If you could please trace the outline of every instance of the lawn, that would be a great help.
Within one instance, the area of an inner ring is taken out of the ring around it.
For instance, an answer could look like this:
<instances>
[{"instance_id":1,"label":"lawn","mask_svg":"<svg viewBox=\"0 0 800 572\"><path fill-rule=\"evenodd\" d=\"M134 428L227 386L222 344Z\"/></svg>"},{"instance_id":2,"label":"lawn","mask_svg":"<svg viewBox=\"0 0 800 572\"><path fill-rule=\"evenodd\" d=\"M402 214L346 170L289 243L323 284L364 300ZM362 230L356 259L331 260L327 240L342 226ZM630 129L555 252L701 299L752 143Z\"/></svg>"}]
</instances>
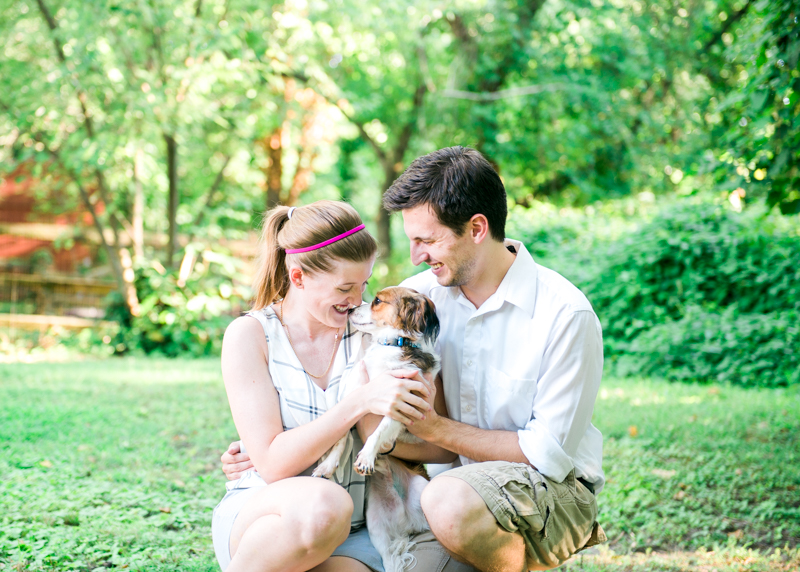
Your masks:
<instances>
[{"instance_id":1,"label":"lawn","mask_svg":"<svg viewBox=\"0 0 800 572\"><path fill-rule=\"evenodd\" d=\"M220 377L218 360L125 359L66 363L0 364L0 570L158 570L217 571L209 533L211 512L225 487L217 462L221 451L235 436ZM606 378L597 403L594 422L606 437L605 462L609 482L600 497L601 521L612 542L570 562L566 568L573 571L799 570L800 561L800 387L774 390L746 390L725 386L676 385L652 380Z\"/></svg>"}]
</instances>

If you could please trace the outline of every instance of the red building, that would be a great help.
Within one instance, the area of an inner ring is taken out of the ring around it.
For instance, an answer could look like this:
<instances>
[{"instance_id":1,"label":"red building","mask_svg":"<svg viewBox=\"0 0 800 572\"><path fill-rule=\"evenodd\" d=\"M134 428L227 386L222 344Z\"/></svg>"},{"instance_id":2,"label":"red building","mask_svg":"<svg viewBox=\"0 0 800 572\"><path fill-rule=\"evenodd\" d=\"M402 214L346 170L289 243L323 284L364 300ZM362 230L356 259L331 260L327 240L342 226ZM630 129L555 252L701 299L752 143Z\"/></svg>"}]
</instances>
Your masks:
<instances>
[{"instance_id":1,"label":"red building","mask_svg":"<svg viewBox=\"0 0 800 572\"><path fill-rule=\"evenodd\" d=\"M97 247L85 240L81 231L87 227L89 214L75 204L71 204L52 191L42 191L40 182L29 174L22 168L0 180L0 272L39 273L70 275L84 274L87 270L95 266Z\"/></svg>"}]
</instances>

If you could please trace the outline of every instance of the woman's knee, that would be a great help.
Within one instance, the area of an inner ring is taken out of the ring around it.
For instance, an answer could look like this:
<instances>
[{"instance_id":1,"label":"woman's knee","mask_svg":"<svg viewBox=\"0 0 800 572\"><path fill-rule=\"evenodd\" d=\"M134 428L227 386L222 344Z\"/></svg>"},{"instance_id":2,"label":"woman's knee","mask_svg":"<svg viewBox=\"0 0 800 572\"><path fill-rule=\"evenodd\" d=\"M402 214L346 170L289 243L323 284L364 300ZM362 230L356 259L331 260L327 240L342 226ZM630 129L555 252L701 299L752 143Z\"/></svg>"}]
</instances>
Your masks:
<instances>
[{"instance_id":1,"label":"woman's knee","mask_svg":"<svg viewBox=\"0 0 800 572\"><path fill-rule=\"evenodd\" d=\"M354 509L352 499L344 488L329 481L319 480L317 486L310 487L302 502L296 508L293 520L297 525L300 542L309 550L334 548L346 540L350 530L350 521Z\"/></svg>"}]
</instances>

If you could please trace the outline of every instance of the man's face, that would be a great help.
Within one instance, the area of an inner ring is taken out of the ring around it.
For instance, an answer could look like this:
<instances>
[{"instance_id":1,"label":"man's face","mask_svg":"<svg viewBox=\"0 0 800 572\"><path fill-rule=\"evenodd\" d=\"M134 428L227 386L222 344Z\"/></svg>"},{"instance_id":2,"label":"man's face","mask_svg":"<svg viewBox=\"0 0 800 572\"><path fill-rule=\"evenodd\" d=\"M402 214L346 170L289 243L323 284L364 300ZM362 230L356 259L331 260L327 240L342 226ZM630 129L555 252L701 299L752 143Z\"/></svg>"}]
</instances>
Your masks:
<instances>
[{"instance_id":1,"label":"man's face","mask_svg":"<svg viewBox=\"0 0 800 572\"><path fill-rule=\"evenodd\" d=\"M440 286L459 286L467 284L473 279L475 271L474 244L468 232L459 237L451 229L440 223L434 212L426 204L402 210L405 232L410 240L410 251L412 263L418 265L424 262L430 266Z\"/></svg>"}]
</instances>

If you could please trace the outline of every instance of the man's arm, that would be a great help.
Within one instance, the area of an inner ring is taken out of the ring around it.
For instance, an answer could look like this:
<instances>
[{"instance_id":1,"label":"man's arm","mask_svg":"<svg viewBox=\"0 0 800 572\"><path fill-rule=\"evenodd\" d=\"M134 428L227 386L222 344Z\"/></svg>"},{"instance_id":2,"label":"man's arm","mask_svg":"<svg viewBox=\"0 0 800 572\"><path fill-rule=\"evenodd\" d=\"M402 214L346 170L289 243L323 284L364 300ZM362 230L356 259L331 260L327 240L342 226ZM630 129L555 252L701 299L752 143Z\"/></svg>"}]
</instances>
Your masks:
<instances>
[{"instance_id":1,"label":"man's arm","mask_svg":"<svg viewBox=\"0 0 800 572\"><path fill-rule=\"evenodd\" d=\"M592 413L602 374L602 336L596 316L590 311L578 311L570 316L553 332L544 356L530 421L518 431L486 430L432 414L408 427L411 432L421 438L478 462L496 460L527 463L554 480L561 481L573 467L572 458L591 421Z\"/></svg>"},{"instance_id":2,"label":"man's arm","mask_svg":"<svg viewBox=\"0 0 800 572\"><path fill-rule=\"evenodd\" d=\"M432 417L429 424L426 420L421 422L417 422L409 428L412 433L429 442L478 462L502 460L511 462L530 463L522 451L519 444L519 437L516 432L500 430L485 430L441 416Z\"/></svg>"},{"instance_id":3,"label":"man's arm","mask_svg":"<svg viewBox=\"0 0 800 572\"><path fill-rule=\"evenodd\" d=\"M564 317L553 330L543 357L531 419L518 433L520 447L530 462L540 472L550 478L560 482L574 467L573 459L590 425L595 402L602 376L603 360L602 331L596 315L590 310L578 310Z\"/></svg>"},{"instance_id":4,"label":"man's arm","mask_svg":"<svg viewBox=\"0 0 800 572\"><path fill-rule=\"evenodd\" d=\"M222 469L228 480L237 480L247 471L254 468L252 461L247 453L243 451L243 446L241 441L235 441L230 444L227 450L223 454L220 459L222 465Z\"/></svg>"},{"instance_id":5,"label":"man's arm","mask_svg":"<svg viewBox=\"0 0 800 572\"><path fill-rule=\"evenodd\" d=\"M433 411L429 412L424 420L418 420L407 427L411 433L422 439L429 445L453 452L479 462L486 461L503 460L513 462L529 463L519 445L519 438L516 432L497 430L485 430L447 418L445 404L443 416L439 407L434 407ZM444 402L442 387L441 376L438 376L430 398L435 403ZM411 445L398 442L396 452L398 457L410 460L420 460L404 456L407 449L411 451L421 445ZM444 462L425 459L426 462Z\"/></svg>"}]
</instances>

